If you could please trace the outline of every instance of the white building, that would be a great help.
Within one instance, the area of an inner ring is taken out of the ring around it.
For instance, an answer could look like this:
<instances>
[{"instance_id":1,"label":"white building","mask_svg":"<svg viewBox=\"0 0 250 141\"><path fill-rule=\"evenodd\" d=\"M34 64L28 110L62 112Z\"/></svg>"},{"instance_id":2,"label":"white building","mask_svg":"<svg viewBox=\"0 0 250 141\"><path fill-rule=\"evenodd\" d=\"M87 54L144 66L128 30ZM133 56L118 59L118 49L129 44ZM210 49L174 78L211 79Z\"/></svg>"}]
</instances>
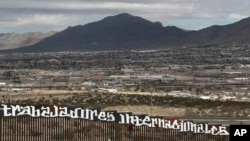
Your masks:
<instances>
[{"instance_id":1,"label":"white building","mask_svg":"<svg viewBox=\"0 0 250 141\"><path fill-rule=\"evenodd\" d=\"M184 97L190 96L190 93L181 91L170 91L172 92L168 92L167 95L171 96Z\"/></svg>"},{"instance_id":2,"label":"white building","mask_svg":"<svg viewBox=\"0 0 250 141\"><path fill-rule=\"evenodd\" d=\"M98 92L104 92L113 93L117 93L119 91L117 89L111 88L110 89L104 88L100 88L99 87Z\"/></svg>"},{"instance_id":3,"label":"white building","mask_svg":"<svg viewBox=\"0 0 250 141\"><path fill-rule=\"evenodd\" d=\"M85 82L84 83L83 81L82 86L87 86L92 87L90 86L94 86L98 85L94 82L88 81Z\"/></svg>"},{"instance_id":4,"label":"white building","mask_svg":"<svg viewBox=\"0 0 250 141\"><path fill-rule=\"evenodd\" d=\"M200 96L200 99L208 100L212 98L209 96Z\"/></svg>"},{"instance_id":5,"label":"white building","mask_svg":"<svg viewBox=\"0 0 250 141\"><path fill-rule=\"evenodd\" d=\"M6 83L4 82L0 82L0 87L6 87Z\"/></svg>"},{"instance_id":6,"label":"white building","mask_svg":"<svg viewBox=\"0 0 250 141\"><path fill-rule=\"evenodd\" d=\"M223 96L222 99L225 100L230 100L237 99L237 97L233 96Z\"/></svg>"}]
</instances>

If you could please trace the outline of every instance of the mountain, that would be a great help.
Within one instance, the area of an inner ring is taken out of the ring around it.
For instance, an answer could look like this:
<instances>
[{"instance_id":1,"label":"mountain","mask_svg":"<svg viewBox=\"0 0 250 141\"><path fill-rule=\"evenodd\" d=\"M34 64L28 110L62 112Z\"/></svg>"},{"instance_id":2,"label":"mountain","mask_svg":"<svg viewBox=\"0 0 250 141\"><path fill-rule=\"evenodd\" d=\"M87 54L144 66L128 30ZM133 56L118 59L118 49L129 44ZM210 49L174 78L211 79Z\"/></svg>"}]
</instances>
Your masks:
<instances>
[{"instance_id":1,"label":"mountain","mask_svg":"<svg viewBox=\"0 0 250 141\"><path fill-rule=\"evenodd\" d=\"M114 16L107 17L100 21L91 23L85 25L81 25L73 27L69 27L66 29L33 45L19 48L11 51L24 52L39 52L60 51L99 50L110 50L133 49L138 49L136 48L147 49L152 48L156 46L160 48L162 45L171 44L177 44L172 40L188 32L173 26L163 27L161 23L157 22L152 22L137 16L133 16L125 13Z\"/></svg>"},{"instance_id":2,"label":"mountain","mask_svg":"<svg viewBox=\"0 0 250 141\"><path fill-rule=\"evenodd\" d=\"M17 48L21 46L25 46L32 45L38 42L47 37L51 36L55 34L55 32L42 33L40 32L31 32L29 33L20 34L12 33L6 33L0 34L0 50L8 49L12 49Z\"/></svg>"},{"instance_id":3,"label":"mountain","mask_svg":"<svg viewBox=\"0 0 250 141\"><path fill-rule=\"evenodd\" d=\"M52 36L46 38L35 44L8 51L9 52L44 52L67 51L72 51L115 50L145 49L151 49L188 46L217 46L237 44L238 45L250 45L250 18L247 18L232 24L221 26L217 26L217 25L196 31L187 31L174 26L170 26L164 27L160 22L152 22L142 18L124 13L117 15L107 17L99 21L87 24L68 28Z\"/></svg>"}]
</instances>

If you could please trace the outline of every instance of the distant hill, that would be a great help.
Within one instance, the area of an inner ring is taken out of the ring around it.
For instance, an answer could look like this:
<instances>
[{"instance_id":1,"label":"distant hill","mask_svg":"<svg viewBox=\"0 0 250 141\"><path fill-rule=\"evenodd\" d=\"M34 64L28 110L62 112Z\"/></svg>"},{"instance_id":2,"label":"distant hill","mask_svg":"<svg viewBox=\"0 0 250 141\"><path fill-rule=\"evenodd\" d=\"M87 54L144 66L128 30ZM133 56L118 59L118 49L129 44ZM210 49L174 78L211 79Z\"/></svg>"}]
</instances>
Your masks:
<instances>
[{"instance_id":1,"label":"distant hill","mask_svg":"<svg viewBox=\"0 0 250 141\"><path fill-rule=\"evenodd\" d=\"M31 32L29 33L18 34L14 33L6 33L0 34L0 50L8 49L12 49L17 48L21 46L25 46L32 45L38 42L47 37L51 36L55 34L55 32L42 33L40 32Z\"/></svg>"},{"instance_id":2,"label":"distant hill","mask_svg":"<svg viewBox=\"0 0 250 141\"><path fill-rule=\"evenodd\" d=\"M232 24L221 26L213 26L197 31L187 31L174 26L163 27L161 23L157 22L152 22L142 18L125 13L107 17L100 21L68 28L35 44L23 47L13 50L8 50L11 52L44 52L67 51L80 51L103 50L118 50L141 49L152 49L187 46L203 46L216 45L216 46L237 44L238 45L250 45L250 18L247 18Z\"/></svg>"},{"instance_id":3,"label":"distant hill","mask_svg":"<svg viewBox=\"0 0 250 141\"><path fill-rule=\"evenodd\" d=\"M184 43L204 45L210 45L208 44L215 45L223 46L230 45L250 45L250 18L246 18L232 24L225 25L221 26L216 25L206 28L202 29L198 31L194 32L186 37L185 36L185 41Z\"/></svg>"}]
</instances>

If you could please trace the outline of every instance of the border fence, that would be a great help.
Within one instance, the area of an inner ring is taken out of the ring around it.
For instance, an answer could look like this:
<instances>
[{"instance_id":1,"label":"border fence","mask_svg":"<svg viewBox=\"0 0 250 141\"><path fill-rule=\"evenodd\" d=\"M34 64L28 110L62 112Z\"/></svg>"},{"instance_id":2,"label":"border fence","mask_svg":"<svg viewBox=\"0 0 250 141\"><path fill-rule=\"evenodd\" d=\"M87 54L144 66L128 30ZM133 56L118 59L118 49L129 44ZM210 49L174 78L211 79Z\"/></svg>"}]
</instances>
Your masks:
<instances>
[{"instance_id":1,"label":"border fence","mask_svg":"<svg viewBox=\"0 0 250 141\"><path fill-rule=\"evenodd\" d=\"M0 141L229 141L229 135L216 135L200 133L188 132L181 132L176 129L167 129L158 127L138 126L134 126L130 124L120 124L114 121L102 121L97 119L91 120L83 119L79 118L61 117L42 117L20 116L0 116Z\"/></svg>"}]
</instances>

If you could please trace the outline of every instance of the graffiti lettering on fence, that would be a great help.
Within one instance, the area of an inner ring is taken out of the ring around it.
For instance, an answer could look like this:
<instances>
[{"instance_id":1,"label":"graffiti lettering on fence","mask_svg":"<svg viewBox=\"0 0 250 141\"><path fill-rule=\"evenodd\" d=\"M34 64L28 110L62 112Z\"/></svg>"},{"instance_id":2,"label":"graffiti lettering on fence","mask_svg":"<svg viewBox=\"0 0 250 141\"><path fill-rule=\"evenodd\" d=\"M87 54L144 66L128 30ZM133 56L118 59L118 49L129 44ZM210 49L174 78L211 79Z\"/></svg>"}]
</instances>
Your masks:
<instances>
[{"instance_id":1,"label":"graffiti lettering on fence","mask_svg":"<svg viewBox=\"0 0 250 141\"><path fill-rule=\"evenodd\" d=\"M216 135L229 135L229 134L226 127L222 126L211 126L210 128L208 124L200 123L195 123L188 121L178 121L177 119L173 120L167 120L162 117L152 118L148 116L142 116L130 115L126 113L117 113L119 114L121 118L119 122L121 124L127 124L131 123L136 126L141 126L145 125L145 126L162 128L169 129L176 129L181 131L179 132L187 132L202 133Z\"/></svg>"},{"instance_id":2,"label":"graffiti lettering on fence","mask_svg":"<svg viewBox=\"0 0 250 141\"><path fill-rule=\"evenodd\" d=\"M150 117L146 115L132 115L132 113L119 113L107 111L101 111L97 109L90 109L76 108L62 107L54 105L53 107L45 106L38 107L34 106L30 106L10 105L2 104L0 108L0 116L20 116L43 117L62 117L77 118L89 120L93 120L110 121L117 122L120 124L132 124L136 126L144 126L161 128L170 129L176 129L181 131L179 132L189 132L209 134L216 135L229 135L226 127L222 126L209 126L208 124L204 124L194 123L190 121L180 121L176 119L174 120L168 120L162 117Z\"/></svg>"},{"instance_id":3,"label":"graffiti lettering on fence","mask_svg":"<svg viewBox=\"0 0 250 141\"><path fill-rule=\"evenodd\" d=\"M97 118L97 119L105 121L115 121L115 118L113 113L100 111L96 109L84 109L80 108L68 109L68 107L59 107L54 105L52 111L51 107L47 106L48 107L42 106L39 108L38 108L34 106L29 106L11 105L7 106L9 105L2 104L2 108L0 108L1 109L3 110L3 116L23 116L42 117L63 117L78 118L90 120L93 120Z\"/></svg>"}]
</instances>

